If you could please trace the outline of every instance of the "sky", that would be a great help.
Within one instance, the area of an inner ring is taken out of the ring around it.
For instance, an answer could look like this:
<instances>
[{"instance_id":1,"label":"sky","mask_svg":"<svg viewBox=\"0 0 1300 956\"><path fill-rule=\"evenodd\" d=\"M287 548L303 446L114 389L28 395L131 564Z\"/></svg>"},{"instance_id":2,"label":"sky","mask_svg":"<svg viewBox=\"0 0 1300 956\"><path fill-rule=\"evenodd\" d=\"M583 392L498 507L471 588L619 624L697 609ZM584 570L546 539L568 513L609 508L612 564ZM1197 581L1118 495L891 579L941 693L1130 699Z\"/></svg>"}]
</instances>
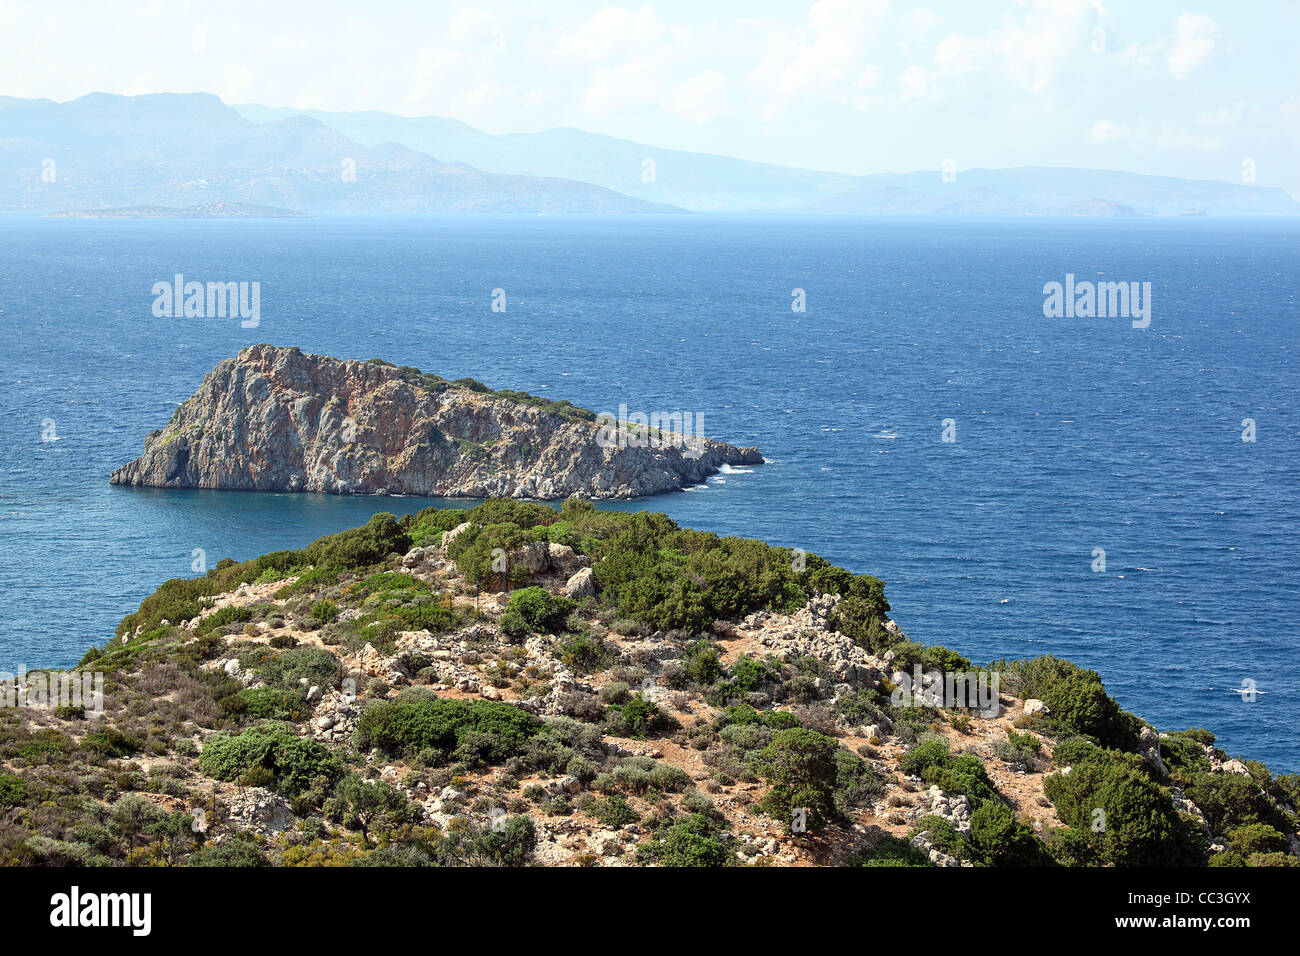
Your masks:
<instances>
[{"instance_id":1,"label":"sky","mask_svg":"<svg viewBox=\"0 0 1300 956\"><path fill-rule=\"evenodd\" d=\"M1300 0L935 0L914 4L890 0L680 0L619 4L570 0L474 0L470 3L299 0L198 2L90 0L0 0L0 95L68 100L89 93L213 92L228 103L449 116L494 134L571 126L661 146L855 174L936 169L949 159L959 168L1043 165L1116 169L1282 187L1300 198Z\"/></svg>"}]
</instances>

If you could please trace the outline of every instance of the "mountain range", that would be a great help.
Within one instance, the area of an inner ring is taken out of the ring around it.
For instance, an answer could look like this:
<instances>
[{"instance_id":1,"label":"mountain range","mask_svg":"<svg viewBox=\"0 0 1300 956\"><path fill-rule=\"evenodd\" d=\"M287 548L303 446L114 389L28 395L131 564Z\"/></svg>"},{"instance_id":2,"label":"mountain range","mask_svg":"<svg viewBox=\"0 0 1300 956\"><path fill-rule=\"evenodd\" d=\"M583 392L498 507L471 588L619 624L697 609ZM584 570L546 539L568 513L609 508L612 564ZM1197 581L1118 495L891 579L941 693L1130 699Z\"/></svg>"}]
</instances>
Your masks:
<instances>
[{"instance_id":1,"label":"mountain range","mask_svg":"<svg viewBox=\"0 0 1300 956\"><path fill-rule=\"evenodd\" d=\"M551 213L777 212L828 215L1300 216L1300 204L1279 188L1112 171L1039 167L851 175L766 164L726 156L665 149L572 128L492 135L443 117L403 117L380 112L303 111L247 104L231 107L207 93L125 96L93 93L68 102L0 97L0 210L50 212L141 206L191 207L217 202L258 204L318 214L416 214L475 212Z\"/></svg>"},{"instance_id":2,"label":"mountain range","mask_svg":"<svg viewBox=\"0 0 1300 956\"><path fill-rule=\"evenodd\" d=\"M251 122L210 94L164 94L127 97L95 93L67 103L0 97L0 209L51 212L101 207L150 206L190 207L220 201L257 204L314 213L408 213L503 212L526 213L603 212L667 212L673 209L590 184L563 179L488 173L459 162L446 162L393 142L364 146L309 116L295 116L267 123Z\"/></svg>"}]
</instances>

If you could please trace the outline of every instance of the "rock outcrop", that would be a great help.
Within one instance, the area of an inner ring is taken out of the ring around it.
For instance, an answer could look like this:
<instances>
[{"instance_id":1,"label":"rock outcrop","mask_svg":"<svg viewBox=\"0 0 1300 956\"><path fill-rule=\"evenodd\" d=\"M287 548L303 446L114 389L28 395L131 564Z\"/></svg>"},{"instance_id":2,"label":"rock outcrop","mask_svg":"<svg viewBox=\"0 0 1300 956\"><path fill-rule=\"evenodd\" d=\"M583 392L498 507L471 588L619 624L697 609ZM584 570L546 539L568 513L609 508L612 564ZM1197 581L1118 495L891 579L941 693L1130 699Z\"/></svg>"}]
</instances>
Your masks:
<instances>
[{"instance_id":1,"label":"rock outcrop","mask_svg":"<svg viewBox=\"0 0 1300 956\"><path fill-rule=\"evenodd\" d=\"M629 498L681 489L703 481L726 465L752 465L764 461L756 448L741 448L703 437L656 438L655 442L602 441L602 428L592 414L564 403L552 403L516 393L495 393L474 382L453 382L379 362L346 361L261 344L217 365L164 429L148 434L142 456L112 472L112 484L178 488L482 497L501 496L555 500L577 495L595 499Z\"/></svg>"}]
</instances>

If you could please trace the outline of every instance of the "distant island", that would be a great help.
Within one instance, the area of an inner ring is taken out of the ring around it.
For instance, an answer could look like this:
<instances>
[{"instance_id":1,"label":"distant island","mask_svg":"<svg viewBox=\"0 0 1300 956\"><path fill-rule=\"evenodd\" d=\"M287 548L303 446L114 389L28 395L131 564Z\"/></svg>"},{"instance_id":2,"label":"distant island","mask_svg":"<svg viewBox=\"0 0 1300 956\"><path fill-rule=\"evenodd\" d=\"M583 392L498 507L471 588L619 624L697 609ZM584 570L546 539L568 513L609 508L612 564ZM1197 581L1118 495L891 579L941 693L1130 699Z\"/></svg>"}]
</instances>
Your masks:
<instances>
[{"instance_id":1,"label":"distant island","mask_svg":"<svg viewBox=\"0 0 1300 956\"><path fill-rule=\"evenodd\" d=\"M149 205L55 212L46 214L46 218L119 218L142 219L202 219L235 218L281 219L292 218L314 218L310 213L251 203L218 201L183 208Z\"/></svg>"},{"instance_id":2,"label":"distant island","mask_svg":"<svg viewBox=\"0 0 1300 956\"><path fill-rule=\"evenodd\" d=\"M684 412L600 416L565 401L553 401L512 390L495 391L472 379L451 380L377 360L347 361L261 344L217 365L166 426L146 437L144 455L112 472L111 484L177 488L469 497L495 496L552 500L578 495L596 499L624 499L677 490L699 484L725 466L762 464L758 448L740 448L699 435L703 416Z\"/></svg>"}]
</instances>

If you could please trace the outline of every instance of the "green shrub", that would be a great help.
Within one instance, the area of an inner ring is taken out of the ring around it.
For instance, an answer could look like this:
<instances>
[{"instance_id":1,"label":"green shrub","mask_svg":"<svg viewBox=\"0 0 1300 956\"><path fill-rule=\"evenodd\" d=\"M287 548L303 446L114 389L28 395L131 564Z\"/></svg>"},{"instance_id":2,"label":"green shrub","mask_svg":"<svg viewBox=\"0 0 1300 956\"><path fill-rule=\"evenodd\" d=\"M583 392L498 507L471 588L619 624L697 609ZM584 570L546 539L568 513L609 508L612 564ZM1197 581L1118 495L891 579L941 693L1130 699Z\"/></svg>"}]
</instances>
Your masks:
<instances>
[{"instance_id":1,"label":"green shrub","mask_svg":"<svg viewBox=\"0 0 1300 956\"><path fill-rule=\"evenodd\" d=\"M0 811L23 804L28 792L27 783L22 777L8 773L1 773L0 778Z\"/></svg>"},{"instance_id":2,"label":"green shrub","mask_svg":"<svg viewBox=\"0 0 1300 956\"><path fill-rule=\"evenodd\" d=\"M686 650L686 659L685 672L690 681L702 687L708 687L717 682L723 673L720 650L713 642L702 639L692 643Z\"/></svg>"},{"instance_id":3,"label":"green shrub","mask_svg":"<svg viewBox=\"0 0 1300 956\"><path fill-rule=\"evenodd\" d=\"M968 841L975 859L983 864L993 866L1035 866L1052 865L1054 861L1031 827L1016 820L1013 810L999 800L989 799L980 804L972 813L970 821L971 826Z\"/></svg>"},{"instance_id":4,"label":"green shrub","mask_svg":"<svg viewBox=\"0 0 1300 956\"><path fill-rule=\"evenodd\" d=\"M943 792L951 794L965 794L976 807L983 801L997 798L997 793L982 761L973 754L952 755L945 740L933 739L919 744L903 755L900 764L905 774L920 777L927 784L939 786Z\"/></svg>"},{"instance_id":5,"label":"green shrub","mask_svg":"<svg viewBox=\"0 0 1300 956\"><path fill-rule=\"evenodd\" d=\"M564 664L578 673L583 674L596 670L609 661L612 655L603 642L587 633L572 634L555 642L557 653Z\"/></svg>"},{"instance_id":6,"label":"green shrub","mask_svg":"<svg viewBox=\"0 0 1300 956\"><path fill-rule=\"evenodd\" d=\"M199 634L208 633L228 625L247 622L253 619L253 611L251 607L234 605L221 608L204 618L199 628Z\"/></svg>"},{"instance_id":7,"label":"green shrub","mask_svg":"<svg viewBox=\"0 0 1300 956\"><path fill-rule=\"evenodd\" d=\"M1172 776L1185 785L1196 773L1209 773L1212 765L1203 748L1213 744L1214 736L1207 731L1192 730L1169 733L1161 738L1161 755ZM1203 736L1208 734L1208 744Z\"/></svg>"},{"instance_id":8,"label":"green shrub","mask_svg":"<svg viewBox=\"0 0 1300 956\"><path fill-rule=\"evenodd\" d=\"M332 796L325 802L323 809L327 817L340 822L349 829L359 832L366 847L371 845L370 834L377 830L388 830L407 823L419 823L423 813L395 788L383 781L367 781L355 774L348 774L339 781Z\"/></svg>"},{"instance_id":9,"label":"green shrub","mask_svg":"<svg viewBox=\"0 0 1300 956\"><path fill-rule=\"evenodd\" d=\"M656 833L655 838L637 848L638 860L668 867L723 867L737 865L739 861L730 846L728 836L715 821L701 814L692 814Z\"/></svg>"},{"instance_id":10,"label":"green shrub","mask_svg":"<svg viewBox=\"0 0 1300 956\"><path fill-rule=\"evenodd\" d=\"M628 824L640 822L640 816L624 797L617 793L608 797L600 799L594 802L587 813L607 828L617 829Z\"/></svg>"},{"instance_id":11,"label":"green shrub","mask_svg":"<svg viewBox=\"0 0 1300 956\"><path fill-rule=\"evenodd\" d=\"M473 866L526 866L531 864L536 845L536 828L528 817L516 815L492 827L468 826L450 831L436 847L437 860L444 865Z\"/></svg>"},{"instance_id":12,"label":"green shrub","mask_svg":"<svg viewBox=\"0 0 1300 956\"><path fill-rule=\"evenodd\" d=\"M186 865L194 867L265 867L271 865L264 852L249 839L238 835L220 844L207 846L190 855Z\"/></svg>"},{"instance_id":13,"label":"green shrub","mask_svg":"<svg viewBox=\"0 0 1300 956\"><path fill-rule=\"evenodd\" d=\"M1178 817L1168 793L1139 768L1140 758L1134 757L1132 761L1103 752L1073 765L1069 774L1057 773L1048 776L1044 782L1045 795L1053 802L1060 820L1085 839L1091 851L1101 862L1121 866L1146 865L1173 865L1196 862L1199 854L1187 825Z\"/></svg>"},{"instance_id":14,"label":"green shrub","mask_svg":"<svg viewBox=\"0 0 1300 956\"><path fill-rule=\"evenodd\" d=\"M341 663L336 655L324 649L311 647L297 647L281 652L264 645L255 644L242 647L236 655L242 668L255 672L269 686L297 691L302 687L301 680L306 679L308 688L314 685L323 688L338 686L341 680Z\"/></svg>"},{"instance_id":15,"label":"green shrub","mask_svg":"<svg viewBox=\"0 0 1300 956\"><path fill-rule=\"evenodd\" d=\"M467 512L463 509L449 509L429 508L412 515L405 516L401 521L407 529L412 547L420 547L439 546L444 532L451 530L463 523Z\"/></svg>"},{"instance_id":16,"label":"green shrub","mask_svg":"<svg viewBox=\"0 0 1300 956\"><path fill-rule=\"evenodd\" d=\"M1193 774L1184 789L1185 795L1200 808L1212 832L1218 834L1231 829L1257 824L1265 824L1287 829L1286 822L1272 802L1257 783L1250 777L1233 773L1197 773Z\"/></svg>"},{"instance_id":17,"label":"green shrub","mask_svg":"<svg viewBox=\"0 0 1300 956\"><path fill-rule=\"evenodd\" d=\"M317 539L304 550L309 563L318 567L345 570L368 567L381 561L391 553L406 553L410 547L409 537L393 515L388 513L376 513L364 526Z\"/></svg>"},{"instance_id":18,"label":"green shrub","mask_svg":"<svg viewBox=\"0 0 1300 956\"><path fill-rule=\"evenodd\" d=\"M949 747L946 741L941 739L932 739L917 745L903 755L900 761L900 767L904 773L910 776L923 776L931 767L946 766L951 759Z\"/></svg>"},{"instance_id":19,"label":"green shrub","mask_svg":"<svg viewBox=\"0 0 1300 956\"><path fill-rule=\"evenodd\" d=\"M114 727L88 732L82 740L81 746L85 749L108 758L122 758L136 753L144 746L141 740Z\"/></svg>"},{"instance_id":20,"label":"green shrub","mask_svg":"<svg viewBox=\"0 0 1300 956\"><path fill-rule=\"evenodd\" d=\"M930 867L928 859L917 849L905 840L886 833L875 846L868 850L853 854L845 859L844 865L851 867Z\"/></svg>"},{"instance_id":21,"label":"green shrub","mask_svg":"<svg viewBox=\"0 0 1300 956\"><path fill-rule=\"evenodd\" d=\"M336 620L339 614L339 607L332 601L322 599L316 601L311 605L310 616L315 623L322 625Z\"/></svg>"},{"instance_id":22,"label":"green shrub","mask_svg":"<svg viewBox=\"0 0 1300 956\"><path fill-rule=\"evenodd\" d=\"M1045 655L1028 661L1001 661L989 666L1001 674L1002 689L1017 696L1042 699L1051 710L1050 724L1064 731L1091 737L1104 747L1127 751L1136 749L1141 724L1134 716L1123 711L1106 692L1098 674L1081 668L1072 662Z\"/></svg>"},{"instance_id":23,"label":"green shrub","mask_svg":"<svg viewBox=\"0 0 1300 956\"><path fill-rule=\"evenodd\" d=\"M680 727L680 723L656 704L638 694L632 694L626 702L620 705L611 706L607 712L611 732L615 735L642 738L670 733Z\"/></svg>"},{"instance_id":24,"label":"green shrub","mask_svg":"<svg viewBox=\"0 0 1300 956\"><path fill-rule=\"evenodd\" d=\"M513 612L519 615L531 630L546 633L554 632L562 628L565 620L576 604L568 598L552 596L543 588L534 586L517 590L511 595L506 609L507 613Z\"/></svg>"},{"instance_id":25,"label":"green shrub","mask_svg":"<svg viewBox=\"0 0 1300 956\"><path fill-rule=\"evenodd\" d=\"M831 738L804 728L794 728L777 732L771 742L762 752L759 772L772 785L760 804L765 813L790 822L796 809L804 809L806 829L816 832L837 815L834 799L839 773L835 757L837 744Z\"/></svg>"},{"instance_id":26,"label":"green shrub","mask_svg":"<svg viewBox=\"0 0 1300 956\"><path fill-rule=\"evenodd\" d=\"M301 796L321 780L331 783L341 776L343 766L322 744L310 738L299 737L287 730L271 727L248 729L237 735L219 735L209 739L200 754L199 767L201 772L218 780L233 781L247 777L252 770L267 774L275 789L288 796Z\"/></svg>"},{"instance_id":27,"label":"green shrub","mask_svg":"<svg viewBox=\"0 0 1300 956\"><path fill-rule=\"evenodd\" d=\"M357 747L364 750L376 747L393 756L418 753L425 750L442 755L442 760L469 759L497 763L522 753L526 745L539 731L541 723L536 717L516 707L499 702L431 698L416 700L399 699L374 703L361 715L356 734Z\"/></svg>"},{"instance_id":28,"label":"green shrub","mask_svg":"<svg viewBox=\"0 0 1300 956\"><path fill-rule=\"evenodd\" d=\"M311 712L301 692L284 688L263 686L256 688L246 688L221 700L220 704L227 713L257 720L296 721L303 720Z\"/></svg>"}]
</instances>

